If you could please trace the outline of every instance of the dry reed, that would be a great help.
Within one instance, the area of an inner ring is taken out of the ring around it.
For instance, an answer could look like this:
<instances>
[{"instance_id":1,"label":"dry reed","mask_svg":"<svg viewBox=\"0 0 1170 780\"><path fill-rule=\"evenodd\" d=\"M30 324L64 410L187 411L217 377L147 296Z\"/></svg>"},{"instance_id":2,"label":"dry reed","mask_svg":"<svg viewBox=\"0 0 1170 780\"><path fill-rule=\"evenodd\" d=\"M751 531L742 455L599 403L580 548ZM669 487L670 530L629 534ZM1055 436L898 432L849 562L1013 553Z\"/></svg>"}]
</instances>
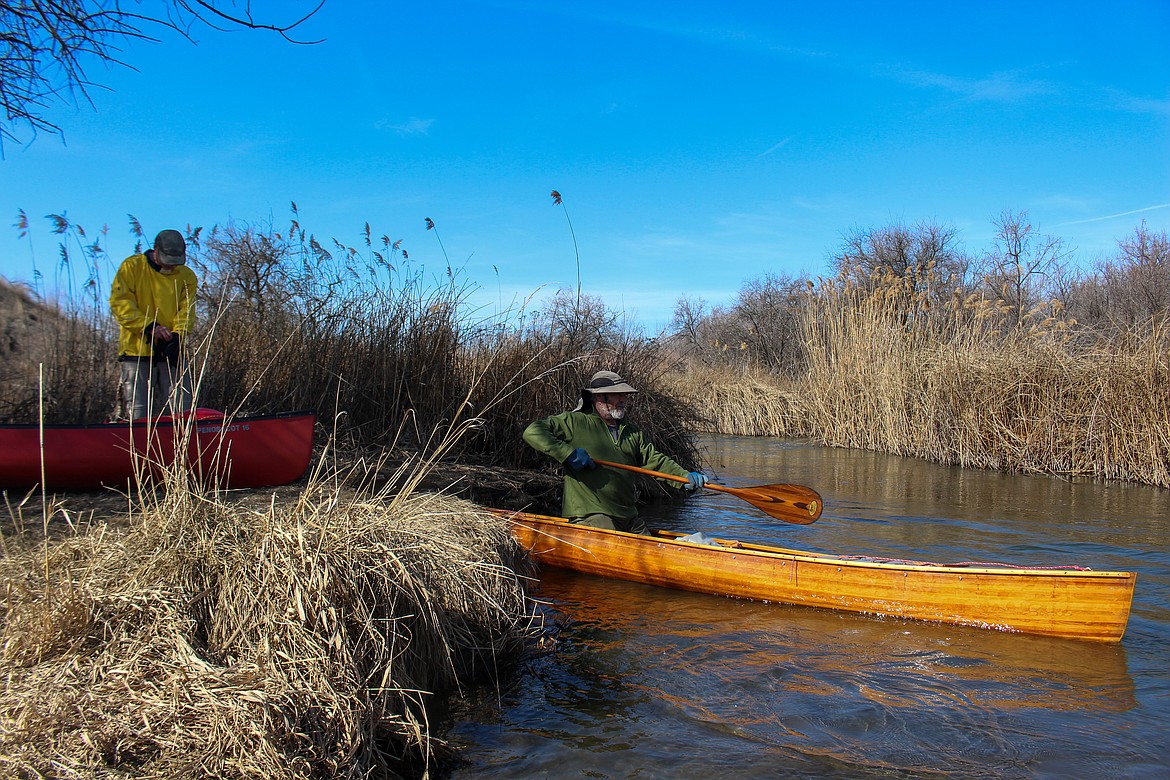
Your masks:
<instances>
[{"instance_id":1,"label":"dry reed","mask_svg":"<svg viewBox=\"0 0 1170 780\"><path fill-rule=\"evenodd\" d=\"M811 299L804 320L810 366L800 394L811 432L828 444L877 450L969 466L1080 477L1102 477L1170 486L1170 339L1165 322L1154 322L1145 333L1088 349L1074 346L1068 323L1040 308L1026 315L1023 326L996 328L1004 323L997 302L979 298L953 301L943 318L908 317L905 303L887 287L871 291L827 286Z\"/></svg>"},{"instance_id":2,"label":"dry reed","mask_svg":"<svg viewBox=\"0 0 1170 780\"><path fill-rule=\"evenodd\" d=\"M420 450L464 415L467 401L480 420L475 431L458 442L449 456L471 463L548 469L548 460L523 444L520 432L532 419L572 407L583 378L602 367L620 371L642 387L638 421L662 448L681 461L697 462L689 431L695 413L661 391L660 377L672 357L595 297L560 294L547 308L530 313L522 307L488 316L468 307L456 274L427 283L394 241L362 252L339 246L332 254L297 229L285 233L230 226L214 230L188 252L201 280L197 331L188 341L191 364L197 367L199 404L237 415L315 409L340 439L361 449L397 445ZM60 310L51 326L39 312L51 310L15 290L0 286L0 315L11 310L13 322L42 316L39 328L24 327L18 340L20 375L6 375L17 360L0 361L0 422L35 422L39 400L36 369L44 364L48 398L45 423L94 423L112 417L118 376L109 317L95 321L81 305Z\"/></svg>"},{"instance_id":3,"label":"dry reed","mask_svg":"<svg viewBox=\"0 0 1170 780\"><path fill-rule=\"evenodd\" d=\"M26 290L0 280L0 400L0 421L32 421L43 406L52 421L79 423L105 420L114 409L118 370L113 358L116 348L116 330L91 310L68 300L63 304L39 301Z\"/></svg>"},{"instance_id":4,"label":"dry reed","mask_svg":"<svg viewBox=\"0 0 1170 780\"><path fill-rule=\"evenodd\" d=\"M1170 487L1170 320L1152 319L1108 341L1093 341L1047 305L1026 313L1020 325L1006 317L1001 302L977 296L954 296L941 307L907 289L900 280L888 279L870 287L835 280L824 282L803 299L800 317L808 369L794 379L742 368L711 368L689 363L671 376L670 389L703 411L715 430L732 434L808 437L832 446L860 448L974 467L1078 477L1118 479Z\"/></svg>"},{"instance_id":5,"label":"dry reed","mask_svg":"<svg viewBox=\"0 0 1170 780\"><path fill-rule=\"evenodd\" d=\"M788 437L805 435L807 427L801 424L795 411L802 407L793 391L782 386L790 383L761 371L738 367L712 367L691 365L685 372L675 372L668 376L670 393L686 399L703 415L698 429L734 435Z\"/></svg>"},{"instance_id":6,"label":"dry reed","mask_svg":"<svg viewBox=\"0 0 1170 780\"><path fill-rule=\"evenodd\" d=\"M427 710L433 702L516 656L532 629L521 576L526 561L500 520L467 503L437 494L347 495L314 481L297 502L260 511L174 489L135 508L127 528L100 524L59 541L35 541L27 535L5 539L0 651L6 674L0 697L0 774L21 777L197 777L270 778L420 776L444 746L431 736Z\"/></svg>"}]
</instances>

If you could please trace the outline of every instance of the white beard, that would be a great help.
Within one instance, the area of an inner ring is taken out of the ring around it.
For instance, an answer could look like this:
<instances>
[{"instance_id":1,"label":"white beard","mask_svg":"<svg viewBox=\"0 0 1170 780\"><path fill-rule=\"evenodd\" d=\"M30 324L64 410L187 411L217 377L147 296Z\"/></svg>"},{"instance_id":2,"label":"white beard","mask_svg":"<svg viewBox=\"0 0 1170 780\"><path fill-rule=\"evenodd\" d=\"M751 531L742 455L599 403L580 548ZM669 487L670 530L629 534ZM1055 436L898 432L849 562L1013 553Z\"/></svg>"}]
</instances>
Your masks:
<instances>
[{"instance_id":1,"label":"white beard","mask_svg":"<svg viewBox=\"0 0 1170 780\"><path fill-rule=\"evenodd\" d=\"M616 420L620 420L624 418L626 414L626 410L624 408L610 407L609 414L612 419Z\"/></svg>"}]
</instances>

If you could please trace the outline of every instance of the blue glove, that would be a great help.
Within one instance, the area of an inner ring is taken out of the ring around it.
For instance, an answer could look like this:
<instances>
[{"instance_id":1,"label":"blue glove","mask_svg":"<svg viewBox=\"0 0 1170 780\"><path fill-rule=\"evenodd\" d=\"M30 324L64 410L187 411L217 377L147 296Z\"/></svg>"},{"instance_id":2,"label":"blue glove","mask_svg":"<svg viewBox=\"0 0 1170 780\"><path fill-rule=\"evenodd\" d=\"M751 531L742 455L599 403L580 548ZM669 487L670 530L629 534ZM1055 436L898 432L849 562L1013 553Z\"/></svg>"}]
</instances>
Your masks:
<instances>
[{"instance_id":1,"label":"blue glove","mask_svg":"<svg viewBox=\"0 0 1170 780\"><path fill-rule=\"evenodd\" d=\"M573 471L578 471L584 468L593 469L598 465L592 460L587 451L583 448L576 448L565 461L565 464L569 466Z\"/></svg>"},{"instance_id":2,"label":"blue glove","mask_svg":"<svg viewBox=\"0 0 1170 780\"><path fill-rule=\"evenodd\" d=\"M706 483L706 477L700 472L691 472L687 475L688 483L685 487L686 490L691 491L701 491Z\"/></svg>"}]
</instances>

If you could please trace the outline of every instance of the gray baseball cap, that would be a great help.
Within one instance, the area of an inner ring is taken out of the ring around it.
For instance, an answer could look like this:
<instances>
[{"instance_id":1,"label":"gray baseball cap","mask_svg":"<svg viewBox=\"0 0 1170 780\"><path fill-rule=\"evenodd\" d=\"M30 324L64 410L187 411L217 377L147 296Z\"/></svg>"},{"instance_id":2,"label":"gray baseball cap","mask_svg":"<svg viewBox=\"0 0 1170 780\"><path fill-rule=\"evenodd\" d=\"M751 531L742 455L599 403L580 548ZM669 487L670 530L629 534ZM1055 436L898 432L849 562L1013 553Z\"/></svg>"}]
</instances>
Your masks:
<instances>
[{"instance_id":1,"label":"gray baseball cap","mask_svg":"<svg viewBox=\"0 0 1170 780\"><path fill-rule=\"evenodd\" d=\"M155 259L160 265L175 266L186 264L186 250L185 239L179 231L170 229L159 232L154 243Z\"/></svg>"}]
</instances>

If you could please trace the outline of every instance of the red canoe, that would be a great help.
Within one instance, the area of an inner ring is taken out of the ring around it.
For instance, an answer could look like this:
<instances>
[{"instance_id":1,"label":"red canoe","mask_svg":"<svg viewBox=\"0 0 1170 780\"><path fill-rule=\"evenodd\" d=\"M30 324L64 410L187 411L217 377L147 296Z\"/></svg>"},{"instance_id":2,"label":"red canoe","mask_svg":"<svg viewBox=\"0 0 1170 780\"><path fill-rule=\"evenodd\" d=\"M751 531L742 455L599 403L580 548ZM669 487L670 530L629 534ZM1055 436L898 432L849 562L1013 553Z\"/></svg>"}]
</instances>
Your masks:
<instances>
[{"instance_id":1,"label":"red canoe","mask_svg":"<svg viewBox=\"0 0 1170 780\"><path fill-rule=\"evenodd\" d=\"M214 410L196 409L192 420L163 417L153 422L143 421L86 425L0 425L0 489L29 489L40 484L43 478L47 491L94 490L106 487L124 489L134 482L136 471L148 476L175 462L175 452L186 453L185 464L201 484L225 488L246 488L288 484L303 476L311 460L316 413L312 411L291 412L261 416L229 418Z\"/></svg>"}]
</instances>

